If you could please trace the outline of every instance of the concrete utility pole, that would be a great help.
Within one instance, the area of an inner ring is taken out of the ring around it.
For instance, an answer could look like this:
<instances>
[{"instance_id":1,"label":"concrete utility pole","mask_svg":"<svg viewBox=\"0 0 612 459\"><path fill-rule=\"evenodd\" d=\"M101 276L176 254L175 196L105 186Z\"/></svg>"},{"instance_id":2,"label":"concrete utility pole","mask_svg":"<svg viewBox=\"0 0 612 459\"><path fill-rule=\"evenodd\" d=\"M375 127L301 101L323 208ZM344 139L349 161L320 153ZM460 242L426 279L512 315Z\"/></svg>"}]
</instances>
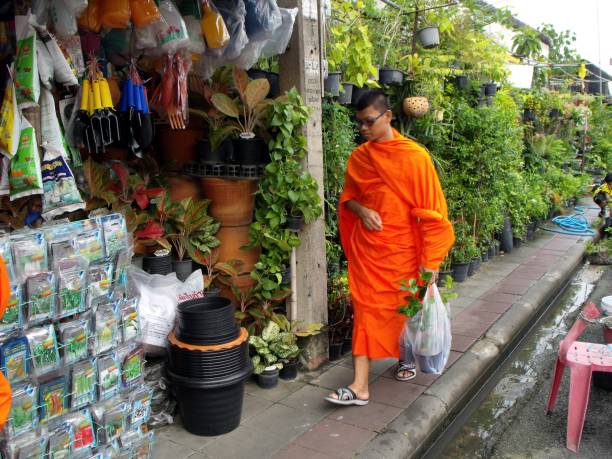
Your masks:
<instances>
[{"instance_id":1,"label":"concrete utility pole","mask_svg":"<svg viewBox=\"0 0 612 459\"><path fill-rule=\"evenodd\" d=\"M316 180L319 185L319 194L323 204L323 163L321 103L322 97L321 33L322 1L312 0L280 0L279 6L290 8L298 7L299 11L288 50L280 59L280 82L282 90L287 90L295 86L312 112L305 129L307 144L307 153L303 164ZM300 235L301 243L297 250L297 269L296 316L289 319L311 323L316 322L327 323L327 279L324 218L321 217L303 230ZM327 334L323 333L314 337L310 338L303 355L306 365L310 369L315 369L326 360L328 355Z\"/></svg>"}]
</instances>

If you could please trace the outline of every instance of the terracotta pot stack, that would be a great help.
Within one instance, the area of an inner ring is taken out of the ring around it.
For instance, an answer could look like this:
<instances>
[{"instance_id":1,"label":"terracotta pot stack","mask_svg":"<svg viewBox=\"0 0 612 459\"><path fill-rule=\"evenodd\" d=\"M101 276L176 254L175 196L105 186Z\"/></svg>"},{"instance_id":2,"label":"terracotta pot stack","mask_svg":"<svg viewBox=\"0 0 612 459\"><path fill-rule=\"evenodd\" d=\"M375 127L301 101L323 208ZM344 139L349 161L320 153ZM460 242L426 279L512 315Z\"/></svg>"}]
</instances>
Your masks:
<instances>
[{"instance_id":1,"label":"terracotta pot stack","mask_svg":"<svg viewBox=\"0 0 612 459\"><path fill-rule=\"evenodd\" d=\"M256 282L249 275L259 258L260 252L259 248L246 250L242 248L249 242L248 231L253 219L253 213L257 181L251 180L235 180L215 178L201 178L202 195L211 201L209 209L209 214L222 225L216 236L220 242L220 246L217 250L218 262L226 262L239 259L242 263L239 274L231 279L231 284L243 291L251 289ZM221 295L232 300L237 301L229 286L220 284Z\"/></svg>"}]
</instances>

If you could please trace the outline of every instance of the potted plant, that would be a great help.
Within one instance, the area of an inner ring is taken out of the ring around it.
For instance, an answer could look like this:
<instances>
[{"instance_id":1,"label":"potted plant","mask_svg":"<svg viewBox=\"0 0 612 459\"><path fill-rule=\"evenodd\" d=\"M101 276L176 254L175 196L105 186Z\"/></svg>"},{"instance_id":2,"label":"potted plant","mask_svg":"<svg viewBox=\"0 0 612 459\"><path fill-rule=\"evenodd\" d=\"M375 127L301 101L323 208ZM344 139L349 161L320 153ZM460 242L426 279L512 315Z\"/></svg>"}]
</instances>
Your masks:
<instances>
[{"instance_id":1,"label":"potted plant","mask_svg":"<svg viewBox=\"0 0 612 459\"><path fill-rule=\"evenodd\" d=\"M455 75L455 83L457 88L461 91L466 91L470 86L470 81L468 76L463 74L459 74Z\"/></svg>"},{"instance_id":2,"label":"potted plant","mask_svg":"<svg viewBox=\"0 0 612 459\"><path fill-rule=\"evenodd\" d=\"M471 235L458 235L457 239L454 246L451 250L452 264L452 273L453 279L457 282L462 282L466 280L468 276L469 267L477 253L477 248L473 238Z\"/></svg>"},{"instance_id":3,"label":"potted plant","mask_svg":"<svg viewBox=\"0 0 612 459\"><path fill-rule=\"evenodd\" d=\"M437 26L430 26L422 28L418 31L418 38L422 46L427 49L438 47L440 45L440 41L439 30Z\"/></svg>"},{"instance_id":4,"label":"potted plant","mask_svg":"<svg viewBox=\"0 0 612 459\"><path fill-rule=\"evenodd\" d=\"M351 299L348 284L348 274L345 270L330 278L328 285L328 315L329 357L330 361L338 360L342 355L342 351L343 345L346 349L345 339L349 338L353 325L353 315Z\"/></svg>"},{"instance_id":5,"label":"potted plant","mask_svg":"<svg viewBox=\"0 0 612 459\"><path fill-rule=\"evenodd\" d=\"M278 380L279 370L283 368L283 360L290 356L299 354L299 348L296 343L296 339L294 334L287 332L282 332L279 326L274 321L270 320L263 329L260 336L249 336L249 343L254 354L251 359L253 367L253 371L256 376L258 385L263 388L269 389L277 386Z\"/></svg>"},{"instance_id":6,"label":"potted plant","mask_svg":"<svg viewBox=\"0 0 612 459\"><path fill-rule=\"evenodd\" d=\"M232 72L234 88L238 95L237 99L230 98L226 93L218 92L212 95L211 102L217 110L234 120L239 130L239 135L234 144L234 151L237 162L243 165L256 165L260 163L261 151L261 140L257 138L255 132L256 128L265 128L263 122L267 114L267 108L272 100L266 98L270 89L270 83L265 79L249 80L247 73L243 70L234 67Z\"/></svg>"},{"instance_id":7,"label":"potted plant","mask_svg":"<svg viewBox=\"0 0 612 459\"><path fill-rule=\"evenodd\" d=\"M452 259L447 256L442 263L439 270L438 285L441 287L445 286L448 278L452 279L452 273L453 275L452 266Z\"/></svg>"}]
</instances>

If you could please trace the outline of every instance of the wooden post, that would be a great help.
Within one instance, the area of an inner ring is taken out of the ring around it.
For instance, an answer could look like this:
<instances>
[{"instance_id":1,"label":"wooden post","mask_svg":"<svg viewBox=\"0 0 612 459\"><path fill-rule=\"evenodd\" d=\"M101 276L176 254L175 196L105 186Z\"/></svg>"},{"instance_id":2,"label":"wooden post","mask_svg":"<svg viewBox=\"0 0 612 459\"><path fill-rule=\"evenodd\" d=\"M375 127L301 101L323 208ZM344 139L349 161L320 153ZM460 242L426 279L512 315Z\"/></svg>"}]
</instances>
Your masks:
<instances>
[{"instance_id":1,"label":"wooden post","mask_svg":"<svg viewBox=\"0 0 612 459\"><path fill-rule=\"evenodd\" d=\"M288 50L280 59L280 84L283 91L295 86L312 112L304 131L307 141L307 153L303 164L316 180L319 185L319 194L323 204L323 161L321 101L322 97L321 48L320 18L322 3L316 0L281 0L279 6L299 9ZM327 278L324 217L321 217L303 230L300 235L301 243L297 250L297 316L289 319L307 322L318 322L327 323ZM303 354L303 361L309 369L315 369L325 361L328 355L327 334L323 333L309 339Z\"/></svg>"}]
</instances>

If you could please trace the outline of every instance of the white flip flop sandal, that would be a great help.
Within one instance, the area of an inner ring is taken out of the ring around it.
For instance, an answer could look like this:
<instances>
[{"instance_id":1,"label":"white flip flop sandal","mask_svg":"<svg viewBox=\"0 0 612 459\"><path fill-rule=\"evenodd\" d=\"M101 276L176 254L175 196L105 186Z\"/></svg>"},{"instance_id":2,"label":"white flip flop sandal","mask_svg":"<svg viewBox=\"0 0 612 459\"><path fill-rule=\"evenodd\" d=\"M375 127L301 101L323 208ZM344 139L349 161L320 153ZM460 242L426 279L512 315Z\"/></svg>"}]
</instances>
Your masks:
<instances>
[{"instance_id":1,"label":"white flip flop sandal","mask_svg":"<svg viewBox=\"0 0 612 459\"><path fill-rule=\"evenodd\" d=\"M403 362L399 362L396 368L395 375L395 379L402 382L409 381L415 378L417 374L416 366L413 364L408 364ZM404 372L408 372L408 376L401 376L400 374Z\"/></svg>"},{"instance_id":2,"label":"white flip flop sandal","mask_svg":"<svg viewBox=\"0 0 612 459\"><path fill-rule=\"evenodd\" d=\"M330 396L325 397L325 400L329 402L337 405L350 406L350 405L363 406L368 404L369 400L359 399L357 395L354 391L347 387L345 388L340 388L335 391L338 398L334 398Z\"/></svg>"}]
</instances>

